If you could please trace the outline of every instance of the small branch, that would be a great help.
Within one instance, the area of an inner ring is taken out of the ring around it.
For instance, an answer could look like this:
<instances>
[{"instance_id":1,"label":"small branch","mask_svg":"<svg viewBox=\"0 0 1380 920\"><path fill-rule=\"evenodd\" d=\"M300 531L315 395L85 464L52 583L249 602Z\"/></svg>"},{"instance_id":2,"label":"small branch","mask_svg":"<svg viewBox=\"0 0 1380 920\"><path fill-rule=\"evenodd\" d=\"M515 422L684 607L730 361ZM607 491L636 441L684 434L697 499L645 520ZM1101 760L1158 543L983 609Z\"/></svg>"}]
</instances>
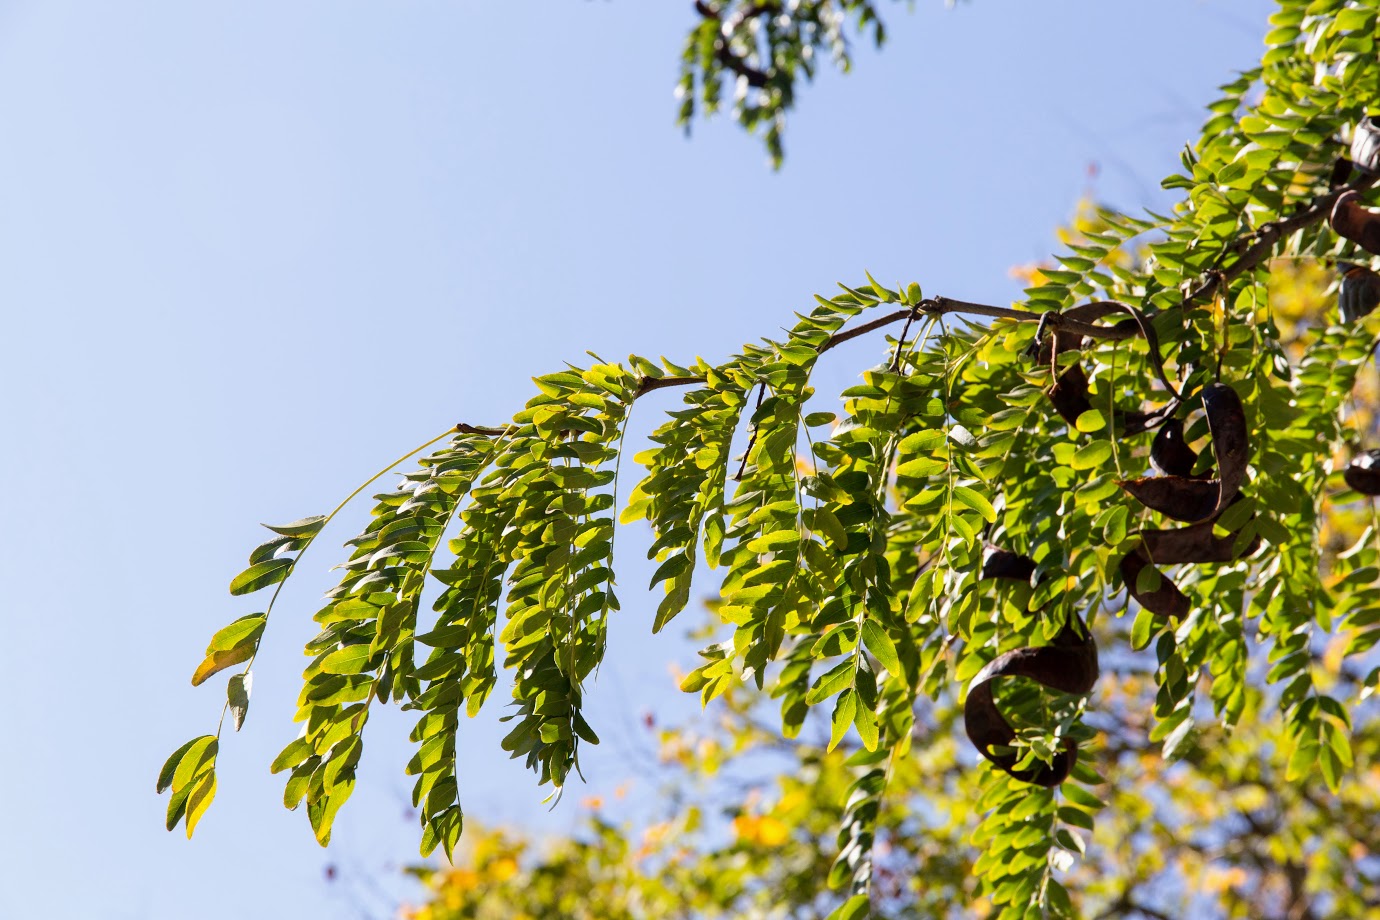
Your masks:
<instances>
[{"instance_id":1,"label":"small branch","mask_svg":"<svg viewBox=\"0 0 1380 920\"><path fill-rule=\"evenodd\" d=\"M953 313L979 315L1016 321L1041 323L1042 327L1098 339L1121 340L1137 337L1142 332L1134 319L1124 320L1110 326L1099 326L1068 318L1056 311L1037 312L975 303L942 297L924 299L916 306L902 308L850 329L834 333L818 347L820 355L850 340L903 320L910 321L921 316L940 316ZM671 387L704 384L707 379L701 375L692 376L642 377L632 396L634 400L652 391ZM461 423L454 428L457 433L496 436L503 434L509 429L477 426Z\"/></svg>"},{"instance_id":2,"label":"small branch","mask_svg":"<svg viewBox=\"0 0 1380 920\"><path fill-rule=\"evenodd\" d=\"M1110 340L1124 340L1142 335L1139 325L1134 319L1124 320L1112 326L1098 326L1069 318L1056 311L1037 312L1012 308L1005 308L938 297L922 301L916 309L928 315L942 315L950 313L962 313L1009 319L1024 322L1040 322L1043 327L1094 338Z\"/></svg>"},{"instance_id":3,"label":"small branch","mask_svg":"<svg viewBox=\"0 0 1380 920\"><path fill-rule=\"evenodd\" d=\"M746 80L749 85L755 88L765 87L770 79L770 73L747 63L745 59L730 49L728 40L748 18L765 15L774 15L780 11L780 4L773 2L762 3L758 5L746 5L725 22L719 10L700 0L696 0L695 8L702 17L722 24L715 42L715 57L727 68Z\"/></svg>"},{"instance_id":4,"label":"small branch","mask_svg":"<svg viewBox=\"0 0 1380 920\"><path fill-rule=\"evenodd\" d=\"M757 441L760 427L754 424L751 436L742 456L742 461L738 471L734 478L734 482L740 482L745 472L749 456ZM759 387L757 399L754 408L754 416L761 405L765 394L766 382L762 381Z\"/></svg>"},{"instance_id":5,"label":"small branch","mask_svg":"<svg viewBox=\"0 0 1380 920\"><path fill-rule=\"evenodd\" d=\"M463 434L470 434L497 437L503 435L510 430L507 428L500 428L472 425L465 423L459 423L453 429L456 433Z\"/></svg>"},{"instance_id":6,"label":"small branch","mask_svg":"<svg viewBox=\"0 0 1380 920\"><path fill-rule=\"evenodd\" d=\"M894 312L849 330L839 332L832 335L819 347L818 351L821 355L836 346L852 339L916 315L916 309L905 308Z\"/></svg>"}]
</instances>

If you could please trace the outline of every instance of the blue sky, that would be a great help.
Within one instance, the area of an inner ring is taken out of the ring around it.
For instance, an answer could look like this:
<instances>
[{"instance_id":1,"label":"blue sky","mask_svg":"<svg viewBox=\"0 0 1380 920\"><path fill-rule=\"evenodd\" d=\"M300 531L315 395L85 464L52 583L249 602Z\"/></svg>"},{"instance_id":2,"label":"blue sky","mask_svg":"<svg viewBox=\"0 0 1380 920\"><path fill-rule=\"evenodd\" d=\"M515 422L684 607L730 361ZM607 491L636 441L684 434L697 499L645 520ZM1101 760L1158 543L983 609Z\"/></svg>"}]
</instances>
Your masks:
<instances>
[{"instance_id":1,"label":"blue sky","mask_svg":"<svg viewBox=\"0 0 1380 920\"><path fill-rule=\"evenodd\" d=\"M258 606L224 590L269 523L326 511L380 465L458 422L500 423L531 395L530 377L596 352L718 358L782 325L838 281L919 281L927 292L997 303L1019 295L1008 268L1046 256L1054 229L1085 191L1124 208L1168 206L1159 186L1221 84L1258 58L1270 4L1261 0L1140 0L1136 2L981 0L949 10L929 0L890 11L891 42L880 56L860 48L853 75L826 74L803 93L787 134L787 166L773 175L759 145L726 120L697 125L689 141L673 125L677 55L694 15L689 2L242 2L92 4L0 1L0 301L8 350L0 367L0 471L7 485L0 561L9 662L0 674L0 917L120 918L341 917L364 903L386 914L366 880L400 891L390 869L414 856L417 829L406 816L407 718L372 719L358 790L322 852L301 814L285 812L267 763L290 738L301 654L335 548L364 521L365 505L330 528L284 593L264 640L247 727L222 745L219 798L192 841L165 832L153 781L164 756L188 737L215 729L224 677L193 690L187 680L213 630ZM620 537L623 611L591 704L604 745L584 762L592 793L626 780L644 710L669 720L697 708L674 692L667 662L691 658L675 637L648 637L655 597L642 596L644 533ZM560 831L580 819L579 792L548 814L532 777L498 750L497 705L461 729L462 793L470 818ZM866 340L832 352L815 377L820 392L841 391L882 347ZM638 406L635 433L677 400L669 392ZM348 884L323 880L326 865L338 865Z\"/></svg>"}]
</instances>

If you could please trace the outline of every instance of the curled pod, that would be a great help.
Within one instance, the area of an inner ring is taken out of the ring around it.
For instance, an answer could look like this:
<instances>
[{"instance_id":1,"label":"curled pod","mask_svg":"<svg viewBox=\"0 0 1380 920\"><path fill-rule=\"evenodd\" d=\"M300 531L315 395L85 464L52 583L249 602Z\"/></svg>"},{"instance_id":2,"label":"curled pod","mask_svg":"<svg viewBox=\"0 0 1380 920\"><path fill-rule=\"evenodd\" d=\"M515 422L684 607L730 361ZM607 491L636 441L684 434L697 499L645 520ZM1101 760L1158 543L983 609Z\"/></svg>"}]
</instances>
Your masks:
<instances>
[{"instance_id":1,"label":"curled pod","mask_svg":"<svg viewBox=\"0 0 1380 920\"><path fill-rule=\"evenodd\" d=\"M1334 205L1329 218L1330 225L1337 234L1355 243L1370 253L1380 255L1380 212L1366 208L1360 202L1360 194L1352 189L1340 195Z\"/></svg>"},{"instance_id":2,"label":"curled pod","mask_svg":"<svg viewBox=\"0 0 1380 920\"><path fill-rule=\"evenodd\" d=\"M1025 769L1015 767L1020 758L1013 752L997 752L996 748L1011 748L1017 735L997 706L992 682L1001 677L1026 677L1054 690L1077 695L1090 693L1098 675L1096 645L1083 622L1074 617L1048 646L1018 648L1000 655L984 667L972 680L964 705L965 732L982 756L1017 780L1048 787L1059 785L1069 774L1077 759L1077 745L1068 738L1054 763ZM1030 583L1037 565L1030 557L988 544L984 553L982 579L999 578Z\"/></svg>"},{"instance_id":3,"label":"curled pod","mask_svg":"<svg viewBox=\"0 0 1380 920\"><path fill-rule=\"evenodd\" d=\"M1036 570L1036 562L1028 556L1010 551L989 543L985 544L981 579L1000 578L1028 583Z\"/></svg>"},{"instance_id":4,"label":"curled pod","mask_svg":"<svg viewBox=\"0 0 1380 920\"><path fill-rule=\"evenodd\" d=\"M1380 495L1380 450L1369 450L1353 458L1344 471L1344 478L1348 486L1359 493L1370 496Z\"/></svg>"},{"instance_id":5,"label":"curled pod","mask_svg":"<svg viewBox=\"0 0 1380 920\"><path fill-rule=\"evenodd\" d=\"M1157 433L1151 444L1150 458L1152 465L1164 475L1184 477L1190 476L1198 458L1198 454L1184 441L1183 422L1177 418L1168 418Z\"/></svg>"},{"instance_id":6,"label":"curled pod","mask_svg":"<svg viewBox=\"0 0 1380 920\"><path fill-rule=\"evenodd\" d=\"M1340 319L1346 323L1353 323L1372 312L1380 303L1380 276L1366 267L1348 262L1336 263L1343 274L1338 298Z\"/></svg>"},{"instance_id":7,"label":"curled pod","mask_svg":"<svg viewBox=\"0 0 1380 920\"><path fill-rule=\"evenodd\" d=\"M1057 786L1068 777L1077 759L1077 744L1068 738L1052 764L1039 764L1031 768L1018 768L1019 754L1009 750L998 752L997 748L1012 748L1017 735L998 707L993 692L993 682L1000 677L1026 677L1046 687L1074 695L1084 695L1091 691L1099 672L1095 643L1082 622L1071 620L1049 646L1018 648L1000 655L979 671L970 685L964 707L965 730L971 741L986 759L1015 779L1046 787Z\"/></svg>"},{"instance_id":8,"label":"curled pod","mask_svg":"<svg viewBox=\"0 0 1380 920\"><path fill-rule=\"evenodd\" d=\"M1245 414L1240 398L1232 388L1219 382L1203 388L1202 399L1207 418L1217 470L1216 478L1207 479L1178 475L1170 475L1118 481L1118 485L1148 508L1185 523L1195 523L1215 518L1234 500L1244 479L1249 455ZM1175 462L1181 469L1181 460Z\"/></svg>"},{"instance_id":9,"label":"curled pod","mask_svg":"<svg viewBox=\"0 0 1380 920\"><path fill-rule=\"evenodd\" d=\"M1380 175L1380 117L1372 116L1361 120L1355 128L1350 149L1351 158L1356 168L1369 175Z\"/></svg>"},{"instance_id":10,"label":"curled pod","mask_svg":"<svg viewBox=\"0 0 1380 920\"><path fill-rule=\"evenodd\" d=\"M1137 588L1138 577L1145 566L1186 564L1225 563L1255 553L1260 541L1258 535L1239 552L1235 551L1236 538L1234 534L1219 537L1213 534L1214 519L1171 530L1145 530L1140 532L1141 545L1121 559L1119 569L1131 597L1157 616L1178 620L1187 615L1190 607L1188 599L1170 580L1162 576L1158 587L1152 591L1142 591Z\"/></svg>"}]
</instances>

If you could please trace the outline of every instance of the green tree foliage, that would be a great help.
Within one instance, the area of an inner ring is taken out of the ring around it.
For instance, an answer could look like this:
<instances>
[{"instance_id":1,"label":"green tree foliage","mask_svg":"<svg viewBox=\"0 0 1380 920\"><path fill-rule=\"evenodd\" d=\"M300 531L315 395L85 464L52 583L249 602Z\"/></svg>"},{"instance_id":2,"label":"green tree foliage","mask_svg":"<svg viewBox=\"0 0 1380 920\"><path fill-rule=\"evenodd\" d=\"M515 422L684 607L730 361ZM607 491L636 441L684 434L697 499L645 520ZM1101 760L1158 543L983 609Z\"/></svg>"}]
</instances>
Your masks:
<instances>
[{"instance_id":1,"label":"green tree foliage","mask_svg":"<svg viewBox=\"0 0 1380 920\"><path fill-rule=\"evenodd\" d=\"M593 360L535 378L536 394L505 426L461 425L427 445L398 488L383 492L319 613L297 715L303 730L273 764L323 844L353 785L370 708L393 701L415 715L413 775L424 850L454 855L463 822L455 765L455 725L487 702L501 661L514 677L506 748L558 794L597 735L581 704L620 602L614 591L614 517L651 526L660 631L689 604L693 577L716 570L718 635L681 686L705 700L769 697L781 711L778 737L796 744L813 717L827 726L821 744L797 748L804 794L835 805L782 825L833 867L745 856L744 898L797 886L799 913L937 915L970 901L1003 918L1155 910L1153 897L1221 868L1225 903L1290 916L1305 896L1315 914L1350 916L1374 891L1373 842L1375 718L1365 701L1380 681L1380 525L1373 508L1373 415L1351 396L1380 336L1380 314L1365 312L1374 222L1372 180L1342 159L1360 124L1380 111L1376 0L1281 0L1261 63L1229 83L1169 187L1183 193L1170 215L1097 212L1012 308L976 304L872 279L821 299L782 336L748 345L726 361ZM158 779L172 794L167 823L192 829L214 796L219 731L177 750ZM195 681L243 663L224 704L238 728L249 706L249 672L272 602L214 636ZM279 526L231 585L237 595L281 585L331 516ZM811 372L836 344L865 334L886 338L881 361L829 406L814 397ZM670 387L679 391L629 489L622 445L630 405ZM787 35L783 74L823 33L782 23L805 9L872 12L865 4L819 4L757 17L717 8L717 14ZM631 860L595 828L597 857L567 871L604 872L629 892L625 913L649 916ZM1320 313L1282 310L1274 286L1313 271L1326 279ZM715 887L723 848L709 840L688 863L686 885ZM443 587L425 618L420 608L430 580ZM1332 306L1340 273L1347 319ZM960 720L975 743L953 740Z\"/></svg>"},{"instance_id":2,"label":"green tree foliage","mask_svg":"<svg viewBox=\"0 0 1380 920\"><path fill-rule=\"evenodd\" d=\"M813 79L820 55L827 53L837 67L846 72L851 66L849 28L882 46L886 31L873 0L797 0L788 4L773 0L696 0L694 6L702 21L688 36L683 53L677 95L681 101L679 123L688 129L698 109L705 115L716 113L723 102L725 80L733 82L732 115L747 131L761 134L773 164L779 166L783 157L782 139L787 113L793 106L798 82Z\"/></svg>"}]
</instances>

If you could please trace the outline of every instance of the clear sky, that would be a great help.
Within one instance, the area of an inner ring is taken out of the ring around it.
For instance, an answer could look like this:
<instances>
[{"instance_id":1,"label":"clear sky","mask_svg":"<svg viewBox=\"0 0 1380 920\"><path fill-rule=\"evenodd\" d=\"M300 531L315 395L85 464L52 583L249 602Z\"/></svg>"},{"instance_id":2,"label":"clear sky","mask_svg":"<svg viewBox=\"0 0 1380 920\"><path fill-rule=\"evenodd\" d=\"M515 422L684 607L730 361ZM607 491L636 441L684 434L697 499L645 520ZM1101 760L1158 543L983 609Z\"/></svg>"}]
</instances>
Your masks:
<instances>
[{"instance_id":1,"label":"clear sky","mask_svg":"<svg viewBox=\"0 0 1380 920\"><path fill-rule=\"evenodd\" d=\"M725 119L698 126L689 141L673 127L677 56L695 14L684 2L262 0L94 3L0 0L0 306L6 350L0 365L0 474L6 484L0 554L7 661L0 684L0 917L116 918L385 916L395 866L414 857L418 830L407 816L407 717L373 718L356 794L338 819L331 850L318 849L303 814L285 812L267 763L288 739L310 616L366 506L328 530L281 597L258 663L248 723L221 747L219 796L193 841L166 832L154 782L161 760L182 741L215 728L225 676L194 690L187 680L213 630L262 602L228 597L226 585L264 533L257 525L326 511L380 465L458 422L500 423L533 392L529 378L596 352L718 358L783 325L838 281L919 281L927 293L1000 303L1019 294L1008 268L1042 258L1082 192L1125 208L1167 206L1159 186L1221 84L1258 59L1270 3L1259 0L977 0L948 11L936 0L887 7L892 41L880 56L860 48L854 73L805 88L788 131L786 168L773 175L760 146ZM643 711L667 718L696 708L674 692L666 664L692 658L674 637L651 639L644 532L626 537L611 655L592 694L593 724L607 742L584 762L592 793L626 780ZM580 788L548 814L532 776L501 753L498 699L460 735L462 796L470 818L563 830L580 818ZM815 377L820 391L838 392L881 352L879 339L832 352ZM639 404L634 431L677 402L671 391Z\"/></svg>"}]
</instances>

